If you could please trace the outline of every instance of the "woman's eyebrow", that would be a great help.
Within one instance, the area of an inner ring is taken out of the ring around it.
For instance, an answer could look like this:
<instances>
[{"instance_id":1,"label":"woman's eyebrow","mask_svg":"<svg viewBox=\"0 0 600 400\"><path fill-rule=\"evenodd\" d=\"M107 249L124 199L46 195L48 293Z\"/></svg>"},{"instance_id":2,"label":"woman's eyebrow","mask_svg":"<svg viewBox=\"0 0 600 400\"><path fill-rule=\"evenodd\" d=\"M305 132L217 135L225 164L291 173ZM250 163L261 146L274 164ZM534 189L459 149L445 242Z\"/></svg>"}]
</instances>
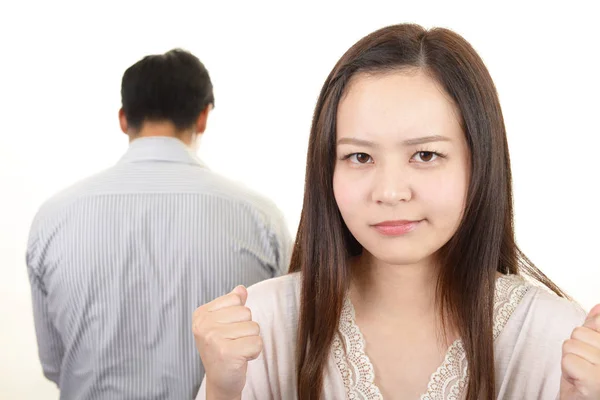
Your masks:
<instances>
[{"instance_id":1,"label":"woman's eyebrow","mask_svg":"<svg viewBox=\"0 0 600 400\"><path fill-rule=\"evenodd\" d=\"M400 143L404 146L412 146L426 143L442 141L451 141L451 139L447 137L439 135L431 135L417 138L407 139ZM378 146L373 142L366 140L350 137L345 137L337 140L337 145L346 144L353 144L373 148Z\"/></svg>"}]
</instances>

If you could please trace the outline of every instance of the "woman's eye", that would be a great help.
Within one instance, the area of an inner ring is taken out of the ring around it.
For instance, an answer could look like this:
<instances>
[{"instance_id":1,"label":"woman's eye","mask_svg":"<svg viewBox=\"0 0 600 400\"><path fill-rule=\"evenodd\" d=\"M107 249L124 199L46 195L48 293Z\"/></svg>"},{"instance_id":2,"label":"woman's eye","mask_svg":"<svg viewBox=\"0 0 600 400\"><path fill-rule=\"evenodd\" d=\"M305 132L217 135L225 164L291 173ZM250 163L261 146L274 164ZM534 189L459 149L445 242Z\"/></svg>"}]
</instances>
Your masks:
<instances>
[{"instance_id":1,"label":"woman's eye","mask_svg":"<svg viewBox=\"0 0 600 400\"><path fill-rule=\"evenodd\" d=\"M430 162L438 158L438 154L434 152L425 151L421 151L421 152L416 153L413 157L416 161L426 163Z\"/></svg>"},{"instance_id":2,"label":"woman's eye","mask_svg":"<svg viewBox=\"0 0 600 400\"><path fill-rule=\"evenodd\" d=\"M351 161L352 162L356 164L364 164L371 163L372 161L371 156L365 153L355 153L353 154L352 154L348 157Z\"/></svg>"}]
</instances>

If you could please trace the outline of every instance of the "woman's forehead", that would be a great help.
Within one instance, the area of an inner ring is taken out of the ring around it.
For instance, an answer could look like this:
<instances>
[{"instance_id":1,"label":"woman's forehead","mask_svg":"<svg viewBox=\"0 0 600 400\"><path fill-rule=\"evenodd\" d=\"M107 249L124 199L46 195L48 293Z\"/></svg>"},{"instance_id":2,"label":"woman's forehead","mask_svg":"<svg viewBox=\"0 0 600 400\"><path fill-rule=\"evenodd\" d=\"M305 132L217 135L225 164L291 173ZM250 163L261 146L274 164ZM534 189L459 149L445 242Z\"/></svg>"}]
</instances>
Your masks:
<instances>
[{"instance_id":1,"label":"woman's forehead","mask_svg":"<svg viewBox=\"0 0 600 400\"><path fill-rule=\"evenodd\" d=\"M338 137L348 135L373 136L374 141L378 135L395 136L397 140L409 140L412 136L441 135L452 138L463 137L458 110L454 103L437 82L427 74L400 71L386 74L362 74L354 78L348 88L347 92L340 102L337 115L337 125Z\"/></svg>"}]
</instances>

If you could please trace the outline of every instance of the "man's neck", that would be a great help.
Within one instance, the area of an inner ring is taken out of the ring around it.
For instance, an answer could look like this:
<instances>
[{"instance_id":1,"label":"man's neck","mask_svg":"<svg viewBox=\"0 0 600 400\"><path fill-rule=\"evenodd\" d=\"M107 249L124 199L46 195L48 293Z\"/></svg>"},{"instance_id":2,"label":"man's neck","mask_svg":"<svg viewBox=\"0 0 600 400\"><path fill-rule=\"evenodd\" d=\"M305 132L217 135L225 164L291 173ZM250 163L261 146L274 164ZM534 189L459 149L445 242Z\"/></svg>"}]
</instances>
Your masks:
<instances>
[{"instance_id":1,"label":"man's neck","mask_svg":"<svg viewBox=\"0 0 600 400\"><path fill-rule=\"evenodd\" d=\"M178 132L172 123L160 122L144 122L142 129L136 132L129 132L129 138L130 142L138 138L153 137L167 137L179 139L185 144L190 147L194 146L196 135L190 131Z\"/></svg>"}]
</instances>

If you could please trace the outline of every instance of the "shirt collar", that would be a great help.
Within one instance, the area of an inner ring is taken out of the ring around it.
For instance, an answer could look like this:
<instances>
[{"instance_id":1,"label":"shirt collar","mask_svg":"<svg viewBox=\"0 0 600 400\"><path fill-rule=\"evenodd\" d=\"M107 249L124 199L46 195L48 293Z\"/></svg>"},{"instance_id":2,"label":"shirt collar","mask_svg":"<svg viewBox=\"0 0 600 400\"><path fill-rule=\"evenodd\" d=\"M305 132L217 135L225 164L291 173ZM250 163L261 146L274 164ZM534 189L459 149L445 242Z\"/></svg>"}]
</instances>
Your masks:
<instances>
[{"instance_id":1,"label":"shirt collar","mask_svg":"<svg viewBox=\"0 0 600 400\"><path fill-rule=\"evenodd\" d=\"M124 163L151 161L158 161L180 163L198 165L205 168L205 166L202 162L187 145L177 138L169 137L146 137L134 139L129 145L129 149L119 162Z\"/></svg>"}]
</instances>

